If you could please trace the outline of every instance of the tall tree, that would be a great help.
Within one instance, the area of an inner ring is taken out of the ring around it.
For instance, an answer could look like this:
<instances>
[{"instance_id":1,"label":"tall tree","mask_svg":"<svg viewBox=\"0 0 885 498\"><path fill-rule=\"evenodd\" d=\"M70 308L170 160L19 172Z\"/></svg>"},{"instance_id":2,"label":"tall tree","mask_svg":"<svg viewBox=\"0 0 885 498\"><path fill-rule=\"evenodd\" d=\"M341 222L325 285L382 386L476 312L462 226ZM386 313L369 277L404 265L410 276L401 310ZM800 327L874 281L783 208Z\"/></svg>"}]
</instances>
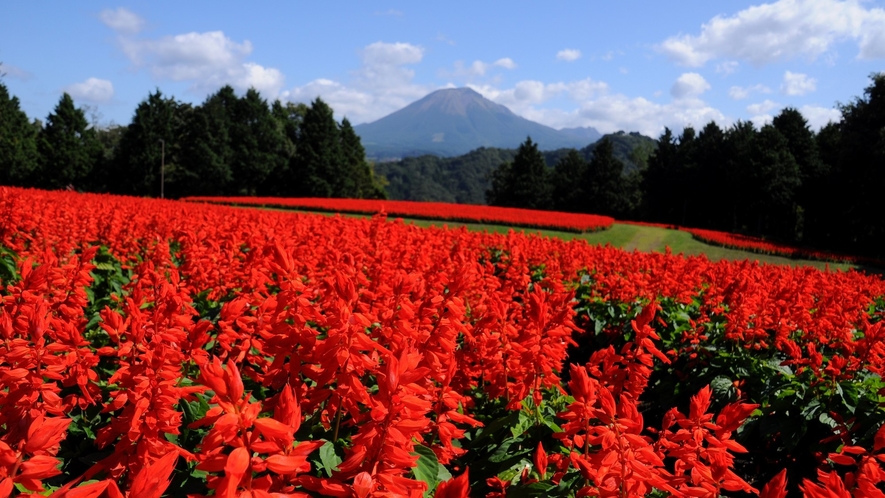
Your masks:
<instances>
[{"instance_id":1,"label":"tall tree","mask_svg":"<svg viewBox=\"0 0 885 498\"><path fill-rule=\"evenodd\" d=\"M486 193L487 202L491 205L537 209L548 209L552 203L552 195L546 163L536 144L529 137L519 147L513 161L509 163L504 163L493 172L491 178L491 188Z\"/></svg>"},{"instance_id":2,"label":"tall tree","mask_svg":"<svg viewBox=\"0 0 885 498\"><path fill-rule=\"evenodd\" d=\"M53 112L48 115L46 124L38 138L38 148L40 155L40 162L38 186L51 189L72 186L76 188L84 188L95 164L101 159L102 148L96 137L95 130L89 127L83 111L75 107L73 99L65 92Z\"/></svg>"},{"instance_id":3,"label":"tall tree","mask_svg":"<svg viewBox=\"0 0 885 498\"><path fill-rule=\"evenodd\" d=\"M881 242L885 237L885 220L881 214L881 195L885 188L885 72L871 75L872 83L864 91L864 95L841 107L842 114L839 168L844 178L836 179L843 193L837 197L846 201L841 212L842 222L850 231L850 236L844 239L844 249L859 251L881 258L885 258L885 250Z\"/></svg>"},{"instance_id":4,"label":"tall tree","mask_svg":"<svg viewBox=\"0 0 885 498\"><path fill-rule=\"evenodd\" d=\"M772 124L787 141L787 146L799 169L801 184L796 193L796 201L800 208L802 216L802 231L796 235L799 240L806 240L806 232L809 232L812 240L817 236L812 232L823 224L824 208L820 200L826 197L829 189L826 180L828 173L828 167L820 158L816 139L806 120L799 111L791 107L786 107L773 120Z\"/></svg>"},{"instance_id":5,"label":"tall tree","mask_svg":"<svg viewBox=\"0 0 885 498\"><path fill-rule=\"evenodd\" d=\"M551 176L553 208L560 211L569 212L582 212L585 195L582 185L582 181L586 174L587 164L582 155L575 149L570 149L568 153L557 162Z\"/></svg>"},{"instance_id":6,"label":"tall tree","mask_svg":"<svg viewBox=\"0 0 885 498\"><path fill-rule=\"evenodd\" d=\"M233 154L231 168L237 194L256 195L258 190L277 168L282 168L285 163L285 144L283 134L266 102L254 88L250 88L243 97L236 102L232 114L230 139Z\"/></svg>"},{"instance_id":7,"label":"tall tree","mask_svg":"<svg viewBox=\"0 0 885 498\"><path fill-rule=\"evenodd\" d=\"M750 178L754 169L754 151L757 146L756 140L757 132L752 122L744 121L739 121L727 130L725 140L725 172L723 185L728 187L718 189L714 195L720 196L725 207L725 215L727 220L721 228L733 232L747 232L755 222L755 218L752 213L753 191L753 184Z\"/></svg>"},{"instance_id":8,"label":"tall tree","mask_svg":"<svg viewBox=\"0 0 885 498\"><path fill-rule=\"evenodd\" d=\"M231 121L238 100L231 86L225 86L214 94L209 96L204 103L195 109L188 118L183 137L182 163L187 165L185 182L189 193L196 195L220 195L232 193L233 175L232 165L234 152L231 146Z\"/></svg>"},{"instance_id":9,"label":"tall tree","mask_svg":"<svg viewBox=\"0 0 885 498\"><path fill-rule=\"evenodd\" d=\"M11 185L24 186L28 185L37 167L37 146L35 129L30 124L27 116L20 108L18 98L10 95L6 86L0 82L0 185Z\"/></svg>"},{"instance_id":10,"label":"tall tree","mask_svg":"<svg viewBox=\"0 0 885 498\"><path fill-rule=\"evenodd\" d=\"M114 162L111 167L116 178L111 187L116 192L134 195L159 197L161 190L161 176L165 181L164 191L175 192L176 178L181 178L183 172L179 171L181 160L182 135L185 131L187 106L178 102L173 98L164 96L157 89L138 105L131 121L121 136Z\"/></svg>"},{"instance_id":11,"label":"tall tree","mask_svg":"<svg viewBox=\"0 0 885 498\"><path fill-rule=\"evenodd\" d=\"M291 170L296 167L296 148L301 124L308 108L305 104L288 102L284 105L281 101L275 100L271 107L271 113L275 120L279 131L282 137L282 146L279 152L282 160L280 165L268 176L261 191L262 195L283 196L291 196L294 189L290 183L292 179Z\"/></svg>"},{"instance_id":12,"label":"tall tree","mask_svg":"<svg viewBox=\"0 0 885 498\"><path fill-rule=\"evenodd\" d=\"M719 196L705 194L715 192L723 188L726 172L723 167L725 163L725 135L723 131L715 122L711 121L700 132L695 143L695 171L684 173L689 177L686 181L688 189L684 193L687 200L689 213L686 223L690 226L721 228L727 221L727 209Z\"/></svg>"},{"instance_id":13,"label":"tall tree","mask_svg":"<svg viewBox=\"0 0 885 498\"><path fill-rule=\"evenodd\" d=\"M678 145L675 137L669 128L665 128L658 140L658 145L656 149L648 158L648 167L643 174L642 182L644 218L652 221L672 223L676 222L676 207L678 200L675 195L675 191L678 180L676 176L678 167Z\"/></svg>"},{"instance_id":14,"label":"tall tree","mask_svg":"<svg viewBox=\"0 0 885 498\"><path fill-rule=\"evenodd\" d=\"M387 197L383 187L375 176L372 166L365 158L365 151L358 136L347 118L343 118L340 127L341 148L347 177L343 184L342 197L383 199Z\"/></svg>"},{"instance_id":15,"label":"tall tree","mask_svg":"<svg viewBox=\"0 0 885 498\"><path fill-rule=\"evenodd\" d=\"M751 174L754 187L755 208L757 219L756 233L792 241L801 233L801 212L798 207L797 195L801 182L799 167L789 150L787 139L772 125L765 125L759 132L755 149L754 169Z\"/></svg>"},{"instance_id":16,"label":"tall tree","mask_svg":"<svg viewBox=\"0 0 885 498\"><path fill-rule=\"evenodd\" d=\"M587 166L585 174L581 181L585 199L584 206L582 211L591 213L622 217L628 216L632 208L623 176L624 163L615 157L612 143L608 138L604 138L595 145L593 156Z\"/></svg>"},{"instance_id":17,"label":"tall tree","mask_svg":"<svg viewBox=\"0 0 885 498\"><path fill-rule=\"evenodd\" d=\"M294 193L301 196L320 197L340 196L342 190L343 156L337 123L335 122L332 109L318 97L305 114L300 129L297 145L295 168L291 168L290 173L293 179Z\"/></svg>"}]
</instances>

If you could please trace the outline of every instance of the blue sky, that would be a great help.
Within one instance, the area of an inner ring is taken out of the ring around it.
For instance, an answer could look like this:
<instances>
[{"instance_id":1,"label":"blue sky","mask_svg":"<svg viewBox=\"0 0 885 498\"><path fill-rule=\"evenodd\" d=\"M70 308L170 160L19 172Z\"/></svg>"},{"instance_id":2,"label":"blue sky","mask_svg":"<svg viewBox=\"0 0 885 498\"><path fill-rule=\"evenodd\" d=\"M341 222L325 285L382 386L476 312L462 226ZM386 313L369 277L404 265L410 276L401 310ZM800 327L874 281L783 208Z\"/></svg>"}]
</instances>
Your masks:
<instances>
[{"instance_id":1,"label":"blue sky","mask_svg":"<svg viewBox=\"0 0 885 498\"><path fill-rule=\"evenodd\" d=\"M4 82L31 118L45 119L65 90L100 123L128 124L136 105L156 88L183 101L198 103L225 83L241 91L254 86L269 100L309 101L320 96L355 124L376 120L439 88L469 86L520 115L554 127L593 126L605 133L623 129L658 136L665 125L678 130L688 125L700 127L713 119L725 127L740 119L762 124L787 105L800 109L815 129L840 116L835 105L861 95L872 73L885 70L885 1L781 0L761 4L742 1L616 2L468 2L452 0L444 2L194 2L5 2L0 17L0 61Z\"/></svg>"}]
</instances>

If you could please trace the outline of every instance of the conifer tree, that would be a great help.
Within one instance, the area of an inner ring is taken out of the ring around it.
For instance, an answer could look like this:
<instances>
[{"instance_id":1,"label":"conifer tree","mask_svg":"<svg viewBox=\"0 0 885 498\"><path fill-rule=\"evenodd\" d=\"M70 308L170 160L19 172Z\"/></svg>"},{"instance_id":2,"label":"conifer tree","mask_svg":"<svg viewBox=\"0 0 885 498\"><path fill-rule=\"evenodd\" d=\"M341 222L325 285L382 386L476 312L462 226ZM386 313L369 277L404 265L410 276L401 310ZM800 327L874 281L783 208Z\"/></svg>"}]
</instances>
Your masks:
<instances>
[{"instance_id":1,"label":"conifer tree","mask_svg":"<svg viewBox=\"0 0 885 498\"><path fill-rule=\"evenodd\" d=\"M519 147L513 161L500 166L491 174L491 187L486 193L487 202L491 205L537 209L549 209L552 203L552 192L546 164L543 156L529 136Z\"/></svg>"},{"instance_id":2,"label":"conifer tree","mask_svg":"<svg viewBox=\"0 0 885 498\"><path fill-rule=\"evenodd\" d=\"M231 170L236 189L235 194L256 195L260 187L276 168L282 167L285 161L283 135L266 102L255 89L249 89L243 97L237 101L232 113L231 127L232 131L230 135L232 152Z\"/></svg>"},{"instance_id":3,"label":"conifer tree","mask_svg":"<svg viewBox=\"0 0 885 498\"><path fill-rule=\"evenodd\" d=\"M37 167L37 151L36 132L29 122L27 115L20 108L18 98L10 95L6 86L0 82L0 185L28 186Z\"/></svg>"},{"instance_id":4,"label":"conifer tree","mask_svg":"<svg viewBox=\"0 0 885 498\"><path fill-rule=\"evenodd\" d=\"M186 177L187 189L191 195L221 195L233 193L233 172L232 165L234 152L231 146L231 122L234 109L237 105L237 99L232 88L226 85L216 93L209 96L203 104L195 109L189 119L183 138L182 163L187 165Z\"/></svg>"},{"instance_id":5,"label":"conifer tree","mask_svg":"<svg viewBox=\"0 0 885 498\"><path fill-rule=\"evenodd\" d=\"M383 188L375 176L371 165L366 161L364 149L358 136L348 120L344 118L340 126L340 133L342 153L347 171L342 196L356 198L387 198Z\"/></svg>"},{"instance_id":6,"label":"conifer tree","mask_svg":"<svg viewBox=\"0 0 885 498\"><path fill-rule=\"evenodd\" d=\"M75 107L73 99L65 92L53 112L48 115L46 124L38 136L38 149L40 156L40 166L36 185L45 188L54 189L67 187L84 188L94 166L101 158L102 148L96 137L95 131L89 126L82 110Z\"/></svg>"},{"instance_id":7,"label":"conifer tree","mask_svg":"<svg viewBox=\"0 0 885 498\"><path fill-rule=\"evenodd\" d=\"M587 163L577 150L571 149L555 166L551 176L553 206L557 211L572 212L581 212L586 194L582 187L582 180L586 174Z\"/></svg>"},{"instance_id":8,"label":"conifer tree","mask_svg":"<svg viewBox=\"0 0 885 498\"><path fill-rule=\"evenodd\" d=\"M626 194L623 175L624 163L615 157L612 142L607 138L603 138L596 145L582 181L582 186L585 198L583 211L588 213L608 215L620 217L630 211L630 205Z\"/></svg>"},{"instance_id":9,"label":"conifer tree","mask_svg":"<svg viewBox=\"0 0 885 498\"><path fill-rule=\"evenodd\" d=\"M343 181L341 177L344 173L344 162L338 126L334 119L332 109L318 97L307 111L301 124L297 145L295 167L291 171L293 178L294 193L299 196L318 197L327 197L338 196L343 190Z\"/></svg>"}]
</instances>

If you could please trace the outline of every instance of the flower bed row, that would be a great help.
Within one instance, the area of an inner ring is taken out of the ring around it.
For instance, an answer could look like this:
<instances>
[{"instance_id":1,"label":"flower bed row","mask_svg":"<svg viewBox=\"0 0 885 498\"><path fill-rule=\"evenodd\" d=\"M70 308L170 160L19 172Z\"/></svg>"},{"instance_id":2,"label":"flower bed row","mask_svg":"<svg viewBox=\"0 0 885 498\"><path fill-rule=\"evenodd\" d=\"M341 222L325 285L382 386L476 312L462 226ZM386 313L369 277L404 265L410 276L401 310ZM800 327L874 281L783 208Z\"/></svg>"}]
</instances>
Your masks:
<instances>
[{"instance_id":1,"label":"flower bed row","mask_svg":"<svg viewBox=\"0 0 885 498\"><path fill-rule=\"evenodd\" d=\"M680 227L678 229L690 233L695 239L708 244L765 254L780 256L796 259L806 259L844 263L859 264L867 264L879 267L885 267L885 262L874 259L794 247L784 244L768 241L761 238L712 230Z\"/></svg>"},{"instance_id":2,"label":"flower bed row","mask_svg":"<svg viewBox=\"0 0 885 498\"><path fill-rule=\"evenodd\" d=\"M874 496L885 479L885 414L880 393L885 391L885 281L867 275L640 253L515 233L505 235L419 228L383 219L353 219L120 197L0 188L0 451L0 496L110 497L211 496L222 497L389 496L787 496Z\"/></svg>"},{"instance_id":3,"label":"flower bed row","mask_svg":"<svg viewBox=\"0 0 885 498\"><path fill-rule=\"evenodd\" d=\"M183 201L216 203L232 205L278 207L347 213L366 214L384 213L391 216L458 222L503 224L528 228L553 229L580 233L597 231L609 228L615 220L611 217L596 215L557 212L479 205L454 204L450 203L355 199L315 198L226 197L187 197Z\"/></svg>"}]
</instances>

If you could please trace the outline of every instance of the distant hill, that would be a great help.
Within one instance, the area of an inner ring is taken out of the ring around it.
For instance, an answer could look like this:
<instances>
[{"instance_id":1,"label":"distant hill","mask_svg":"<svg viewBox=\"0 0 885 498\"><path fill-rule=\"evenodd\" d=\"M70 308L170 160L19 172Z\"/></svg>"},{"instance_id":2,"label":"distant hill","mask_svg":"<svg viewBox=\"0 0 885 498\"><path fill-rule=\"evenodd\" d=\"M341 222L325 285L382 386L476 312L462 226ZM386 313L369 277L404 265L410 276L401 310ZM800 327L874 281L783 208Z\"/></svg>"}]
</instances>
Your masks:
<instances>
[{"instance_id":1,"label":"distant hill","mask_svg":"<svg viewBox=\"0 0 885 498\"><path fill-rule=\"evenodd\" d=\"M400 200L433 201L472 204L485 204L485 191L489 188L488 175L502 163L513 160L517 149L489 148L480 148L463 155L445 158L432 155L405 158L399 161L381 162L374 165L375 173L387 179L386 191L391 199ZM615 156L625 163L625 174L644 166L644 160L656 147L657 143L654 139L635 133L618 133L606 135L613 143ZM570 149L564 148L544 152L545 159L549 167L553 167ZM578 150L588 161L592 156L596 142Z\"/></svg>"},{"instance_id":2,"label":"distant hill","mask_svg":"<svg viewBox=\"0 0 885 498\"><path fill-rule=\"evenodd\" d=\"M516 115L506 107L488 100L472 89L460 88L438 90L396 112L374 122L353 127L359 136L369 158L379 160L418 156L428 154L447 157L462 155L481 147L516 148L529 136L538 144L541 150L553 150L561 148L581 148L599 139L602 135L593 128L574 128L559 130L534 122Z\"/></svg>"}]
</instances>

